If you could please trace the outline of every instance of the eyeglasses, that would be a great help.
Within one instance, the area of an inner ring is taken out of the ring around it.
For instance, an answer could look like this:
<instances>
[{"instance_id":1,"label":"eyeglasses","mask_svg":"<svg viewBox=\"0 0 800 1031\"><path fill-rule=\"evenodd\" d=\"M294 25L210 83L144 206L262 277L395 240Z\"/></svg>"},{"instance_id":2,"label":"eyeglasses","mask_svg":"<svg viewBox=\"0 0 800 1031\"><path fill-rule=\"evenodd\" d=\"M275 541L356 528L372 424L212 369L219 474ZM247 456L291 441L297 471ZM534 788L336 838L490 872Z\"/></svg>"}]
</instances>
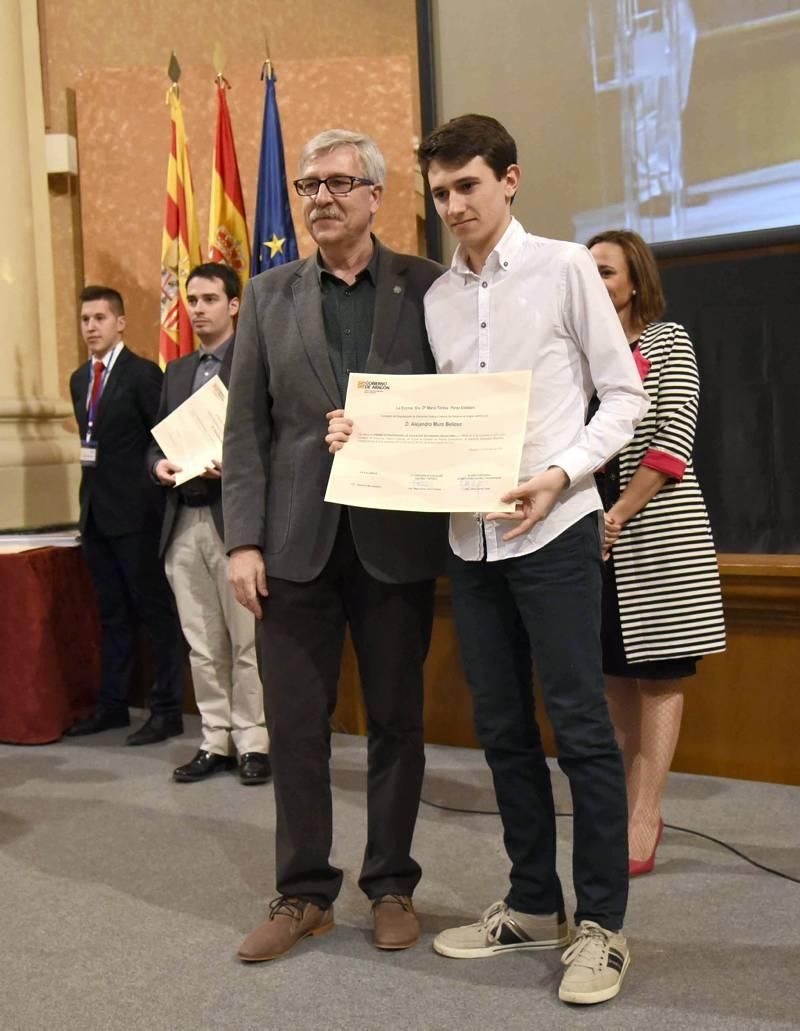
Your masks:
<instances>
[{"instance_id":1,"label":"eyeglasses","mask_svg":"<svg viewBox=\"0 0 800 1031\"><path fill-rule=\"evenodd\" d=\"M293 184L298 194L303 197L313 197L317 195L321 186L325 185L330 195L340 196L349 195L356 186L375 186L374 180L353 176L337 175L326 179L312 178L303 178L295 180Z\"/></svg>"}]
</instances>

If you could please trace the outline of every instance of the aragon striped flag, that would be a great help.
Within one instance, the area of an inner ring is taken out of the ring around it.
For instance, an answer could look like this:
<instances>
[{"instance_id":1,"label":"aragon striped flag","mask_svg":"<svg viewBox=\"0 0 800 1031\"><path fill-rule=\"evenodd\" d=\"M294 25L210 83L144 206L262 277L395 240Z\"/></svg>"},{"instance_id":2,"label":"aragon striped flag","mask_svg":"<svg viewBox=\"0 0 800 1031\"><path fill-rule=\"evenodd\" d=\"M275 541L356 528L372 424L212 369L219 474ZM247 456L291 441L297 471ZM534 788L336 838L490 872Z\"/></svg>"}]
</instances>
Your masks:
<instances>
[{"instance_id":1,"label":"aragon striped flag","mask_svg":"<svg viewBox=\"0 0 800 1031\"><path fill-rule=\"evenodd\" d=\"M171 76L174 82L167 95L171 118L171 148L168 165L166 206L162 242L161 275L161 321L159 357L162 368L173 359L191 353L195 347L194 335L189 317L186 296L186 281L192 268L201 262L200 240L184 122L176 76L172 73L173 63L171 62ZM181 72L174 61L178 77Z\"/></svg>"},{"instance_id":2,"label":"aragon striped flag","mask_svg":"<svg viewBox=\"0 0 800 1031\"><path fill-rule=\"evenodd\" d=\"M238 273L243 288L250 274L250 243L246 220L243 196L226 93L230 86L221 74L217 78L217 95L218 101L211 194L208 250L209 260L226 264Z\"/></svg>"}]
</instances>

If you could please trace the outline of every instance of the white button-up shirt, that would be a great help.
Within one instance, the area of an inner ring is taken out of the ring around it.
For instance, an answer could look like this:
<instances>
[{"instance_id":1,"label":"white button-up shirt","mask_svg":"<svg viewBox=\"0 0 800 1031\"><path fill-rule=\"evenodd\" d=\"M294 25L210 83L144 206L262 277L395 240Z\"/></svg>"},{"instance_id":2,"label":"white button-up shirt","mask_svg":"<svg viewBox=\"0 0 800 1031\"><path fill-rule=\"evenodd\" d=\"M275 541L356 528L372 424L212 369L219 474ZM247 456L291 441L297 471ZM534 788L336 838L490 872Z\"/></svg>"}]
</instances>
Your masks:
<instances>
[{"instance_id":1,"label":"white button-up shirt","mask_svg":"<svg viewBox=\"0 0 800 1031\"><path fill-rule=\"evenodd\" d=\"M424 299L428 335L439 373L479 373L532 370L532 385L520 473L520 483L553 465L563 468L571 481L548 516L526 534L507 543L501 539L516 524L506 521L486 522L478 515L450 514L450 543L456 555L468 561L484 558L493 561L520 556L541 548L585 515L602 507L592 474L630 440L649 403L617 315L589 252L582 245L532 236L514 219L491 253L479 276L470 270L459 246L449 270L433 284ZM584 424L590 399L596 390L601 407L588 426Z\"/></svg>"},{"instance_id":2,"label":"white button-up shirt","mask_svg":"<svg viewBox=\"0 0 800 1031\"><path fill-rule=\"evenodd\" d=\"M93 355L89 354L90 369L89 370L89 385L87 390L86 405L88 410L94 382L95 362L99 360L103 365L106 371L102 374L107 379L116 360L124 345L123 341L119 341L100 359L96 359Z\"/></svg>"}]
</instances>

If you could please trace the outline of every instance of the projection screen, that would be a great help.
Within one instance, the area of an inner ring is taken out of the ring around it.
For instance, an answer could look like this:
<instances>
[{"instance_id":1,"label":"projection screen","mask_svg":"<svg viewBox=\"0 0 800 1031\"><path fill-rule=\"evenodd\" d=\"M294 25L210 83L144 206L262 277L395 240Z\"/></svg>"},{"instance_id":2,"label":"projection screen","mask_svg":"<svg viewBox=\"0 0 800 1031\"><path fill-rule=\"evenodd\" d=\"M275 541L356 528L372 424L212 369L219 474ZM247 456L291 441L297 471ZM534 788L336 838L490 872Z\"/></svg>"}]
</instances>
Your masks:
<instances>
[{"instance_id":1,"label":"projection screen","mask_svg":"<svg viewBox=\"0 0 800 1031\"><path fill-rule=\"evenodd\" d=\"M504 122L518 141L523 177L515 211L531 233L583 241L599 230L623 226L637 230L651 243L800 225L800 0L540 0L507 0L502 5L473 0L430 0L437 116L439 121L470 111L491 114Z\"/></svg>"}]
</instances>

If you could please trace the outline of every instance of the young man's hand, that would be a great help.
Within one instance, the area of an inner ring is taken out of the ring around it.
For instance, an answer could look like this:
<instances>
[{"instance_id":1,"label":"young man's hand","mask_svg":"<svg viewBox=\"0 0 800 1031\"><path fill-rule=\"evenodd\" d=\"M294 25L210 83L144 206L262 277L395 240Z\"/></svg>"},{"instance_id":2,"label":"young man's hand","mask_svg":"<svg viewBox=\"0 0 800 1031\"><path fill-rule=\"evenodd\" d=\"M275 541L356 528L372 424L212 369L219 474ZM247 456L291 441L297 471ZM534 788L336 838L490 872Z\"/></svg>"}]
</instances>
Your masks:
<instances>
[{"instance_id":1,"label":"young man's hand","mask_svg":"<svg viewBox=\"0 0 800 1031\"><path fill-rule=\"evenodd\" d=\"M229 557L228 570L228 581L232 585L237 601L260 619L263 615L261 599L269 596L265 564L261 551L256 547L243 547L234 550Z\"/></svg>"},{"instance_id":2,"label":"young man's hand","mask_svg":"<svg viewBox=\"0 0 800 1031\"><path fill-rule=\"evenodd\" d=\"M503 536L503 541L510 541L526 534L534 525L547 517L561 493L569 484L569 477L559 466L552 466L503 496L501 500L505 502L517 501L517 509L511 513L488 513L485 518L491 521L516 521L518 525Z\"/></svg>"},{"instance_id":3,"label":"young man's hand","mask_svg":"<svg viewBox=\"0 0 800 1031\"><path fill-rule=\"evenodd\" d=\"M159 461L153 469L153 473L160 484L164 486L175 486L175 474L181 471L181 467L165 458Z\"/></svg>"},{"instance_id":4,"label":"young man's hand","mask_svg":"<svg viewBox=\"0 0 800 1031\"><path fill-rule=\"evenodd\" d=\"M215 459L208 465L207 465L203 473L201 474L203 478L214 479L221 479L222 473L222 462Z\"/></svg>"},{"instance_id":5,"label":"young man's hand","mask_svg":"<svg viewBox=\"0 0 800 1031\"><path fill-rule=\"evenodd\" d=\"M325 443L329 445L328 449L331 454L334 454L343 447L349 438L352 432L353 426L352 420L345 417L344 410L335 410L325 414L328 421L328 433L325 437Z\"/></svg>"}]
</instances>

